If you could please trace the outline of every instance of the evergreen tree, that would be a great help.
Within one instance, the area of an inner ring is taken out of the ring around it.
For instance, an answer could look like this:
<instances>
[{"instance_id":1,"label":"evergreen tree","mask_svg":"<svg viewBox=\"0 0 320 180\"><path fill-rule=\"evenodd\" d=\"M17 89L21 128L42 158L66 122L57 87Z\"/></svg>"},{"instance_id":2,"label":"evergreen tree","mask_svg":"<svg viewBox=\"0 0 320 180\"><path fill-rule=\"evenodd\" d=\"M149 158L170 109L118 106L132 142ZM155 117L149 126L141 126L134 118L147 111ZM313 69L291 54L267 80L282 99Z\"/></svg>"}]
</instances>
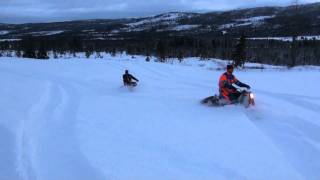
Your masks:
<instances>
[{"instance_id":1,"label":"evergreen tree","mask_svg":"<svg viewBox=\"0 0 320 180\"><path fill-rule=\"evenodd\" d=\"M235 50L233 54L233 63L235 67L243 67L245 63L246 57L246 39L245 35L242 35L239 40L235 47Z\"/></svg>"},{"instance_id":2,"label":"evergreen tree","mask_svg":"<svg viewBox=\"0 0 320 180\"><path fill-rule=\"evenodd\" d=\"M26 58L36 58L36 54L33 40L31 38L28 38L24 39L22 43L23 53L23 57Z\"/></svg>"},{"instance_id":3,"label":"evergreen tree","mask_svg":"<svg viewBox=\"0 0 320 180\"><path fill-rule=\"evenodd\" d=\"M111 51L111 56L114 57L116 56L116 51L117 53L116 48L112 48Z\"/></svg>"},{"instance_id":4,"label":"evergreen tree","mask_svg":"<svg viewBox=\"0 0 320 180\"><path fill-rule=\"evenodd\" d=\"M58 59L58 54L56 50L55 51L54 49L53 54L54 59Z\"/></svg>"},{"instance_id":5,"label":"evergreen tree","mask_svg":"<svg viewBox=\"0 0 320 180\"><path fill-rule=\"evenodd\" d=\"M90 56L94 53L92 51L88 50L86 50L85 54L86 58L90 58Z\"/></svg>"},{"instance_id":6,"label":"evergreen tree","mask_svg":"<svg viewBox=\"0 0 320 180\"><path fill-rule=\"evenodd\" d=\"M16 50L15 54L17 58L18 56L19 58L22 57L22 54L20 50Z\"/></svg>"},{"instance_id":7,"label":"evergreen tree","mask_svg":"<svg viewBox=\"0 0 320 180\"><path fill-rule=\"evenodd\" d=\"M150 57L148 55L146 58L146 62L150 62Z\"/></svg>"},{"instance_id":8,"label":"evergreen tree","mask_svg":"<svg viewBox=\"0 0 320 180\"><path fill-rule=\"evenodd\" d=\"M181 50L178 52L178 57L177 57L180 63L183 61L183 54Z\"/></svg>"},{"instance_id":9,"label":"evergreen tree","mask_svg":"<svg viewBox=\"0 0 320 180\"><path fill-rule=\"evenodd\" d=\"M39 59L49 59L49 57L45 48L44 49L44 44L42 43L40 43L40 45L39 49L36 54L36 58Z\"/></svg>"},{"instance_id":10,"label":"evergreen tree","mask_svg":"<svg viewBox=\"0 0 320 180\"><path fill-rule=\"evenodd\" d=\"M158 60L161 62L165 62L166 56L166 52L164 43L161 41L159 41L156 48Z\"/></svg>"},{"instance_id":11,"label":"evergreen tree","mask_svg":"<svg viewBox=\"0 0 320 180\"><path fill-rule=\"evenodd\" d=\"M288 65L288 67L292 67L296 66L296 60L298 53L297 39L296 41L297 37L295 36L293 36L292 39L290 51L290 61Z\"/></svg>"}]
</instances>

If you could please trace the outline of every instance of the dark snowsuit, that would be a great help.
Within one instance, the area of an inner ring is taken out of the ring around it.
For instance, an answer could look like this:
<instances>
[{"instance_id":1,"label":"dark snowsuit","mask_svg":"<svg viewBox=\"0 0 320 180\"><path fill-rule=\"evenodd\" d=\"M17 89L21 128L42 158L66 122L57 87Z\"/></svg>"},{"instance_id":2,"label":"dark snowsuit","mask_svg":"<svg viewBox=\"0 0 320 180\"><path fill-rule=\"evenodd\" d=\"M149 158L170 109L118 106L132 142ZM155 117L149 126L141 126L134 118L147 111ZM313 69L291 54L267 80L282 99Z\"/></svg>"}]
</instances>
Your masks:
<instances>
[{"instance_id":1,"label":"dark snowsuit","mask_svg":"<svg viewBox=\"0 0 320 180\"><path fill-rule=\"evenodd\" d=\"M130 74L128 73L127 73L123 75L123 82L125 86L135 86L138 84L135 82L131 80L134 80L138 82L139 80Z\"/></svg>"}]
</instances>

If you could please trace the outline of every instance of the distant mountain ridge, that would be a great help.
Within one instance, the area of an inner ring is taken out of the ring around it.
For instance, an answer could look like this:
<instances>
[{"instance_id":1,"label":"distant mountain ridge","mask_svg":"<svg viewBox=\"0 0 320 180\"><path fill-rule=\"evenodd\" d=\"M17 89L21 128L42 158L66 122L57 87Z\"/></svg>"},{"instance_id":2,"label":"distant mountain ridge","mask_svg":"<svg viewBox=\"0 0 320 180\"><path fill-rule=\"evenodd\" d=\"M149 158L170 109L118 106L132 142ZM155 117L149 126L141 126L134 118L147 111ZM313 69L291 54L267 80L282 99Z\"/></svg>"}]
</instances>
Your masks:
<instances>
[{"instance_id":1,"label":"distant mountain ridge","mask_svg":"<svg viewBox=\"0 0 320 180\"><path fill-rule=\"evenodd\" d=\"M312 35L320 35L320 3L313 3L295 6L281 7L263 7L243 9L219 12L201 13L176 12L166 13L154 16L138 18L106 19L84 20L60 22L46 23L7 24L0 23L0 40L20 39L26 36L43 37L53 37L76 36L85 39L111 40L132 39L144 36L160 37L165 36L186 36L217 37L227 33L231 36L238 36L243 33L250 37L268 37Z\"/></svg>"}]
</instances>

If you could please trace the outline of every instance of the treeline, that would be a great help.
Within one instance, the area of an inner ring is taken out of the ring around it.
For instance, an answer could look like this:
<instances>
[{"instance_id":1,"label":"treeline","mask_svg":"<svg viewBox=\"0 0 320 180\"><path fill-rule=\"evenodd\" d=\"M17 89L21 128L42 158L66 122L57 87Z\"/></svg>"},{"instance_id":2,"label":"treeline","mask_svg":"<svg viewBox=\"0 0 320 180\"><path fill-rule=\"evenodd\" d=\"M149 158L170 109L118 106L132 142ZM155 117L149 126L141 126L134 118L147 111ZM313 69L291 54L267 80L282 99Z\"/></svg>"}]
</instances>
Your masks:
<instances>
[{"instance_id":1,"label":"treeline","mask_svg":"<svg viewBox=\"0 0 320 180\"><path fill-rule=\"evenodd\" d=\"M203 60L210 58L216 58L230 60L234 60L235 64L241 66L245 60L252 62L263 63L268 64L293 66L300 65L320 65L320 41L314 40L303 40L297 41L293 36L293 41L288 42L276 40L249 40L244 34L240 37L228 37L227 35L217 38L207 38L182 36L178 37L167 37L155 39L151 37L130 38L126 39L90 40L75 36L55 38L45 37L24 37L21 41L5 42L0 42L0 56L5 56L5 51L14 51L17 57L21 57L43 59L48 59L48 51L52 52L55 59L67 54L75 55L80 52L84 52L88 58L94 53L98 54L102 52L110 53L114 55L120 52L126 52L127 54L134 55L156 56L160 62L164 62L169 58L176 58L182 61L187 57L199 57Z\"/></svg>"}]
</instances>

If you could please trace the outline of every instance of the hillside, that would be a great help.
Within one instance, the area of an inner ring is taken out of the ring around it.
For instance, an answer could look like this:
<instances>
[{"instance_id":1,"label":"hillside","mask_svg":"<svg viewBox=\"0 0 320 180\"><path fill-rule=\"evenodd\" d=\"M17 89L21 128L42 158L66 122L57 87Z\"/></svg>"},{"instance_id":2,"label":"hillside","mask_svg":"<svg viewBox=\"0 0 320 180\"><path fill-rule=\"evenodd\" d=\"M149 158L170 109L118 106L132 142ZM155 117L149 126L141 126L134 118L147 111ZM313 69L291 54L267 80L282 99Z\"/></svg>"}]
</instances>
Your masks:
<instances>
[{"instance_id":1,"label":"hillside","mask_svg":"<svg viewBox=\"0 0 320 180\"><path fill-rule=\"evenodd\" d=\"M53 37L76 36L86 39L112 40L117 39L131 39L149 35L154 37L171 36L181 36L186 35L190 36L215 37L221 36L223 32L227 32L232 36L237 36L244 32L252 37L264 37L302 35L308 36L315 35L319 35L320 23L320 3L316 3L296 6L282 7L264 7L221 12L203 13L172 12L150 17L121 19L72 21L66 22L45 23L23 24L0 24L0 39L20 39L25 36L48 36Z\"/></svg>"}]
</instances>

